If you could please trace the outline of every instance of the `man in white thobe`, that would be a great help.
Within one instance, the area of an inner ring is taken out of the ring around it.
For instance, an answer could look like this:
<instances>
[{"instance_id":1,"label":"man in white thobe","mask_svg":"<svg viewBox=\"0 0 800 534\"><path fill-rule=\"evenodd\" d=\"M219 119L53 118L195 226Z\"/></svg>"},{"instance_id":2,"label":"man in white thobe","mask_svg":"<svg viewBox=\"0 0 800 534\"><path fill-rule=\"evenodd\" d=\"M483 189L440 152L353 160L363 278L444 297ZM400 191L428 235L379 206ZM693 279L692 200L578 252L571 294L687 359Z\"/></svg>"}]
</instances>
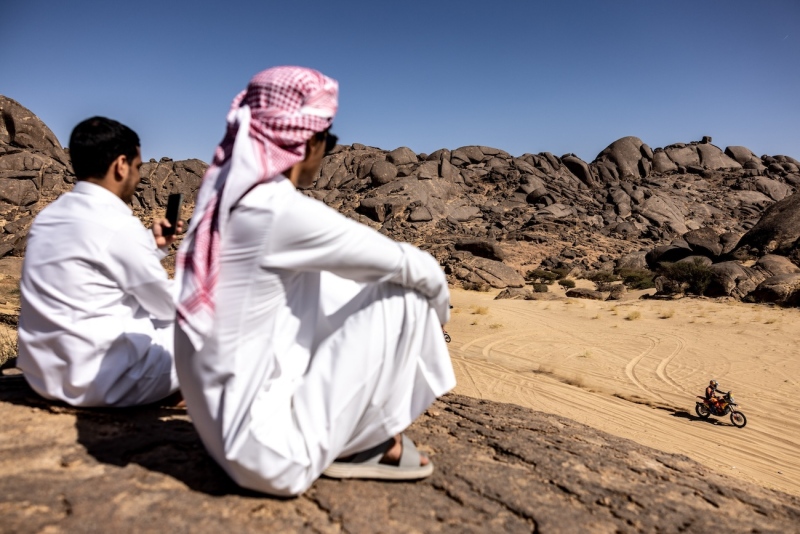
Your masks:
<instances>
[{"instance_id":1,"label":"man in white thobe","mask_svg":"<svg viewBox=\"0 0 800 534\"><path fill-rule=\"evenodd\" d=\"M296 188L310 185L318 172L326 147L336 138L328 133L337 106L337 82L315 71L296 67L277 67L258 74L235 100L228 116L228 130L203 181L191 227L178 255L176 279L180 286L176 335L176 366L191 417L210 454L242 486L277 495L301 494L320 476L396 479L417 479L430 475L434 466L402 433L435 399L456 385L441 328L449 316L449 294L444 274L434 258L412 246L396 242L301 194Z\"/></svg>"},{"instance_id":2,"label":"man in white thobe","mask_svg":"<svg viewBox=\"0 0 800 534\"><path fill-rule=\"evenodd\" d=\"M21 280L21 308L18 332L19 366L31 387L44 397L63 401L76 406L130 406L158 401L177 391L178 387L173 358L175 308L172 296L172 283L160 263L174 237L162 236L162 227L170 225L165 219L155 222L151 233L134 215L128 205L139 181L141 158L138 136L126 126L107 118L93 117L76 126L70 138L70 151L77 182L72 191L65 193L39 213L30 229Z\"/></svg>"}]
</instances>

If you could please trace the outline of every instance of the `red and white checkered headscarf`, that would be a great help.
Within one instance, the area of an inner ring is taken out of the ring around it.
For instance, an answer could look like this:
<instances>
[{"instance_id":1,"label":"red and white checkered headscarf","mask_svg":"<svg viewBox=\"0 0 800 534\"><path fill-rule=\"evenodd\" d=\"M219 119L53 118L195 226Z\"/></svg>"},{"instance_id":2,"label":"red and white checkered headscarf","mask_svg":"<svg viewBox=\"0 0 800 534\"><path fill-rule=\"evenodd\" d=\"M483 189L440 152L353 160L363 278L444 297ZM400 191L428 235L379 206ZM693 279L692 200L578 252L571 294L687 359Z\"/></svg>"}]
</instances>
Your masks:
<instances>
[{"instance_id":1,"label":"red and white checkered headscarf","mask_svg":"<svg viewBox=\"0 0 800 534\"><path fill-rule=\"evenodd\" d=\"M196 350L200 350L213 325L215 310L215 288L219 272L220 239L232 209L244 195L257 185L271 180L304 159L306 143L313 135L329 128L337 109L338 82L314 70L300 67L275 67L254 75L246 90L235 97L227 117L227 130L224 138L215 151L214 158L203 179L190 226L178 252L176 264L177 304L177 319Z\"/></svg>"}]
</instances>

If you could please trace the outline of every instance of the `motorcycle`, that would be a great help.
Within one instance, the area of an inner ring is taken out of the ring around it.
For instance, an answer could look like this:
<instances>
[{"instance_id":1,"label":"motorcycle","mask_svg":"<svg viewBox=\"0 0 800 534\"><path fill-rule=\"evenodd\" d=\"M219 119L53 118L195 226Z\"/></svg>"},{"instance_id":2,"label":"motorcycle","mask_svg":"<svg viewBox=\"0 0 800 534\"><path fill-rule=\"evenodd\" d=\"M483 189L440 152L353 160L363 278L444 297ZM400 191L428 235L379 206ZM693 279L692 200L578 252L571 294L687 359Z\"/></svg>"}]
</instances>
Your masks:
<instances>
[{"instance_id":1,"label":"motorcycle","mask_svg":"<svg viewBox=\"0 0 800 534\"><path fill-rule=\"evenodd\" d=\"M733 425L738 428L742 428L746 425L747 420L744 414L736 409L738 406L729 390L719 401L719 408L715 407L711 402L704 397L698 396L701 400L696 403L695 410L698 416L703 419L707 419L712 415L720 417L730 414L730 419Z\"/></svg>"}]
</instances>

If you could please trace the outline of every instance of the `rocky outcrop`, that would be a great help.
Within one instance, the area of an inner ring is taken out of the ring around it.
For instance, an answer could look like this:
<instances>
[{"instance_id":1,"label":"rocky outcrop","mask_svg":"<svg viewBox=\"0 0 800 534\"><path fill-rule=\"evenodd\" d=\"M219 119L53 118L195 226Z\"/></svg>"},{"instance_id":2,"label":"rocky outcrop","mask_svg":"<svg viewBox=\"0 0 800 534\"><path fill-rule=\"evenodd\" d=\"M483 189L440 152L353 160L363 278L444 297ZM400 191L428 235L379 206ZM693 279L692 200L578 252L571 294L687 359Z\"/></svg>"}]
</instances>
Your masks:
<instances>
[{"instance_id":1,"label":"rocky outcrop","mask_svg":"<svg viewBox=\"0 0 800 534\"><path fill-rule=\"evenodd\" d=\"M566 291L565 296L571 298L580 298L594 300L605 300L607 295L601 292L585 288L574 288Z\"/></svg>"},{"instance_id":2,"label":"rocky outcrop","mask_svg":"<svg viewBox=\"0 0 800 534\"><path fill-rule=\"evenodd\" d=\"M776 253L789 256L798 259L798 247L800 247L800 194L795 193L768 208L761 219L740 240L733 254L742 259L754 256L758 257L765 254Z\"/></svg>"},{"instance_id":3,"label":"rocky outcrop","mask_svg":"<svg viewBox=\"0 0 800 534\"><path fill-rule=\"evenodd\" d=\"M14 100L0 95L0 185L0 224L5 223L0 238L0 256L23 255L27 232L36 214L44 207L73 186L74 178L68 153L47 126L30 111ZM143 165L141 171L142 179L131 203L133 210L145 219L151 217L153 211L164 210L169 193L180 192L185 194L189 204L192 203L207 165L199 160L174 161L168 158L163 158L158 162L151 160Z\"/></svg>"},{"instance_id":4,"label":"rocky outcrop","mask_svg":"<svg viewBox=\"0 0 800 534\"><path fill-rule=\"evenodd\" d=\"M51 131L32 113L14 100L0 95L0 164L0 218L5 224L0 240L0 257L7 255L22 255L28 230L36 213L45 205L53 200L62 192L70 187L73 179L67 154Z\"/></svg>"},{"instance_id":5,"label":"rocky outcrop","mask_svg":"<svg viewBox=\"0 0 800 534\"><path fill-rule=\"evenodd\" d=\"M798 161L783 155L755 157L747 148L734 146L722 151L709 139L653 149L636 137L625 137L612 143L589 164L571 153L559 157L547 152L514 156L496 148L477 146L441 149L427 155L402 147L389 151L360 144L338 147L325 159L315 184L303 193L397 240L410 242L431 252L445 268L451 283L515 287L525 283L518 274L534 267L591 270L612 268L610 262L643 250L660 252L646 256L650 266L701 254L717 263L731 258L758 257L773 251L799 262L791 222L798 211L793 195L800 180ZM10 99L3 99L3 132L0 138L0 214L6 222L0 241L0 255L23 253L27 229L37 212L73 183L67 155L50 131L32 113ZM164 158L146 163L132 206L145 220L163 209L168 193L184 192L189 209L207 165L199 160L176 161ZM774 216L761 217L769 206Z\"/></svg>"},{"instance_id":6,"label":"rocky outcrop","mask_svg":"<svg viewBox=\"0 0 800 534\"><path fill-rule=\"evenodd\" d=\"M19 379L0 377L0 408L5 439L0 442L2 530L10 532L155 532L192 530L198 532L443 532L631 532L728 531L791 532L800 521L800 499L720 475L686 457L662 452L593 429L573 421L511 405L449 395L436 402L407 432L433 460L436 470L431 478L411 484L319 479L303 496L293 499L274 499L238 488L207 455L184 409L149 407L112 412L72 408L43 401Z\"/></svg>"},{"instance_id":7,"label":"rocky outcrop","mask_svg":"<svg viewBox=\"0 0 800 534\"><path fill-rule=\"evenodd\" d=\"M763 281L752 291L746 295L745 299L751 302L774 303L786 306L796 306L800 305L800 273L789 273L773 276Z\"/></svg>"}]
</instances>

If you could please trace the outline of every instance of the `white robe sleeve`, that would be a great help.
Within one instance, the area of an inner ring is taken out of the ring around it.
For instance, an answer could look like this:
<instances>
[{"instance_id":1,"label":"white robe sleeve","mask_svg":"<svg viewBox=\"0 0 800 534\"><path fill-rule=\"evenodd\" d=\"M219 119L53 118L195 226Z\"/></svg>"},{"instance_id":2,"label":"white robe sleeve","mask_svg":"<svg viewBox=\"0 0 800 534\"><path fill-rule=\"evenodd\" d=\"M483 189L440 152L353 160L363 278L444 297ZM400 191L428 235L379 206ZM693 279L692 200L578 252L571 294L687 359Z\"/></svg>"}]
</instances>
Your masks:
<instances>
[{"instance_id":1,"label":"white robe sleeve","mask_svg":"<svg viewBox=\"0 0 800 534\"><path fill-rule=\"evenodd\" d=\"M165 255L156 245L152 232L143 227L127 228L117 234L108 248L109 260L107 267L124 292L134 297L143 309L147 311L154 319L162 321L175 321L175 307L172 297L172 284L159 260Z\"/></svg>"},{"instance_id":2,"label":"white robe sleeve","mask_svg":"<svg viewBox=\"0 0 800 534\"><path fill-rule=\"evenodd\" d=\"M429 254L409 244L396 242L366 226L349 219L318 201L312 200L298 193L291 196L290 204L283 209L275 221L273 234L263 263L263 267L305 271L329 271L341 277L361 282L390 282L415 290L427 298L443 324L449 320L449 294L446 278L438 262Z\"/></svg>"}]
</instances>

